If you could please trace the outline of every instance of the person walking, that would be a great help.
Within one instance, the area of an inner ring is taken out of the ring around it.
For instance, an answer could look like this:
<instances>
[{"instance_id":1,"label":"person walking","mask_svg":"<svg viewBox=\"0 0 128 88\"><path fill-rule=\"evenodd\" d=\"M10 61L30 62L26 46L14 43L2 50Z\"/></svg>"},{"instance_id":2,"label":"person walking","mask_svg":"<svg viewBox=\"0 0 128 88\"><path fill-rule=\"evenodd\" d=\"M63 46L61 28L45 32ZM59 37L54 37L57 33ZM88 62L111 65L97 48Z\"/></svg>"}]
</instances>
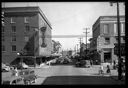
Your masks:
<instances>
[{"instance_id":1,"label":"person walking","mask_svg":"<svg viewBox=\"0 0 128 88\"><path fill-rule=\"evenodd\" d=\"M99 74L105 75L104 74L104 69L102 64L100 65Z\"/></svg>"},{"instance_id":2,"label":"person walking","mask_svg":"<svg viewBox=\"0 0 128 88\"><path fill-rule=\"evenodd\" d=\"M110 66L108 65L107 64L107 68L106 72L107 74L111 74Z\"/></svg>"},{"instance_id":3,"label":"person walking","mask_svg":"<svg viewBox=\"0 0 128 88\"><path fill-rule=\"evenodd\" d=\"M116 69L116 61L114 59L113 65L113 69Z\"/></svg>"},{"instance_id":4,"label":"person walking","mask_svg":"<svg viewBox=\"0 0 128 88\"><path fill-rule=\"evenodd\" d=\"M90 61L91 67L93 65L93 61L91 59Z\"/></svg>"}]
</instances>

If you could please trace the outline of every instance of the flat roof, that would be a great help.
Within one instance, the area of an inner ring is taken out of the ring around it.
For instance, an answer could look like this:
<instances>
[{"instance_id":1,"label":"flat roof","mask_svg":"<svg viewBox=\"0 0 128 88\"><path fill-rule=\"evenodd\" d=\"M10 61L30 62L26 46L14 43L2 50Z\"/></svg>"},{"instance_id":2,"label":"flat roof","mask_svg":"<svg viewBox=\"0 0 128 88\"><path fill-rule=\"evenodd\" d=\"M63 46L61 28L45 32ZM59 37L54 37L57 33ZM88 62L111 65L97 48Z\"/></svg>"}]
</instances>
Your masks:
<instances>
[{"instance_id":1,"label":"flat roof","mask_svg":"<svg viewBox=\"0 0 128 88\"><path fill-rule=\"evenodd\" d=\"M97 19L93 25L93 28L97 22L100 21L104 18L117 18L117 16L115 15L112 16L113 15L108 16L101 16ZM120 15L120 18L125 18L125 15Z\"/></svg>"},{"instance_id":2,"label":"flat roof","mask_svg":"<svg viewBox=\"0 0 128 88\"><path fill-rule=\"evenodd\" d=\"M25 12L29 13L27 12L33 12L40 13L40 14L45 21L49 26L52 30L51 24L46 17L41 9L37 6L29 6L27 7L6 7L2 8L2 11L5 13L27 13Z\"/></svg>"}]
</instances>

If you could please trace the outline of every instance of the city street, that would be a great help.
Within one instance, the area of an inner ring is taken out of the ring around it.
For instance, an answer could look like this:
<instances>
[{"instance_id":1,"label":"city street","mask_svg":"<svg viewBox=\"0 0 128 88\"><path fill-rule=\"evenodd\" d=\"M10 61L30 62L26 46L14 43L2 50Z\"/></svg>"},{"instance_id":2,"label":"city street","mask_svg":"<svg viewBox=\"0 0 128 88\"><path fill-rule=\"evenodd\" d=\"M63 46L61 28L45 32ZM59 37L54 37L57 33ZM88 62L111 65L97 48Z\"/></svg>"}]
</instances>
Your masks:
<instances>
[{"instance_id":1,"label":"city street","mask_svg":"<svg viewBox=\"0 0 128 88\"><path fill-rule=\"evenodd\" d=\"M44 3L38 1L36 2L25 2L21 3L17 2L12 3L8 2L2 2L1 21L2 25L1 29L2 33L2 46L1 44L2 52L2 56L1 61L2 67L1 71L2 75L2 79L1 83L4 85L66 85L125 85L126 70L125 41L125 1L117 2L110 1L108 2L75 2L65 2L67 3L59 2L49 2Z\"/></svg>"},{"instance_id":2,"label":"city street","mask_svg":"<svg viewBox=\"0 0 128 88\"><path fill-rule=\"evenodd\" d=\"M100 65L93 65L93 67L88 68L80 67L76 67L73 65L54 65L50 66L46 65L40 68L36 67L37 68L31 68L35 70L35 73L37 76L36 82L31 85L120 85L125 84L125 83L124 79L123 81L119 81L118 78L117 70L111 70L111 76L107 74L104 74L104 76L98 74L99 66ZM2 73L2 80L7 77L11 76L11 72L4 72L6 73Z\"/></svg>"},{"instance_id":3,"label":"city street","mask_svg":"<svg viewBox=\"0 0 128 88\"><path fill-rule=\"evenodd\" d=\"M100 85L108 84L113 85L117 85L124 84L124 81L118 81L117 78L117 74L116 70L112 70L112 74L111 76L107 75L107 74L103 76L99 75L98 76L98 72L99 66L94 66L90 68L81 68L75 67L72 65L59 65L55 66L47 66L49 67L39 69L35 69L37 76L38 74L38 79L37 79L35 84L33 84L33 85L37 84L35 85L41 85L39 84L44 85L89 85L91 84L98 85L102 84Z\"/></svg>"}]
</instances>

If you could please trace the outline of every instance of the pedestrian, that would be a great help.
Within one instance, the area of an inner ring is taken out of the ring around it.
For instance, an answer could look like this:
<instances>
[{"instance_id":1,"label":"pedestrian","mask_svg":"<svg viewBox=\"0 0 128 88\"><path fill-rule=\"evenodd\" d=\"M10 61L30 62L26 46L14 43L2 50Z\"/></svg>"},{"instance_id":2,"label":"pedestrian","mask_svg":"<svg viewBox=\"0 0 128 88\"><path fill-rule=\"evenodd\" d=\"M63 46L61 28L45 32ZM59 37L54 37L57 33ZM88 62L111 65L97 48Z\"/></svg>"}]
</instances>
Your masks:
<instances>
[{"instance_id":1,"label":"pedestrian","mask_svg":"<svg viewBox=\"0 0 128 88\"><path fill-rule=\"evenodd\" d=\"M12 70L12 76L15 76L15 66Z\"/></svg>"},{"instance_id":2,"label":"pedestrian","mask_svg":"<svg viewBox=\"0 0 128 88\"><path fill-rule=\"evenodd\" d=\"M100 66L99 73L100 74L102 74L103 76L104 70L102 63Z\"/></svg>"},{"instance_id":3,"label":"pedestrian","mask_svg":"<svg viewBox=\"0 0 128 88\"><path fill-rule=\"evenodd\" d=\"M111 74L110 66L108 64L107 67L106 73Z\"/></svg>"},{"instance_id":4,"label":"pedestrian","mask_svg":"<svg viewBox=\"0 0 128 88\"><path fill-rule=\"evenodd\" d=\"M93 65L93 61L91 59L90 61L91 67Z\"/></svg>"},{"instance_id":5,"label":"pedestrian","mask_svg":"<svg viewBox=\"0 0 128 88\"><path fill-rule=\"evenodd\" d=\"M113 65L113 69L116 69L116 61L114 59Z\"/></svg>"},{"instance_id":6,"label":"pedestrian","mask_svg":"<svg viewBox=\"0 0 128 88\"><path fill-rule=\"evenodd\" d=\"M96 60L96 65L98 65L98 60Z\"/></svg>"},{"instance_id":7,"label":"pedestrian","mask_svg":"<svg viewBox=\"0 0 128 88\"><path fill-rule=\"evenodd\" d=\"M12 76L18 76L18 71L16 67L14 67L14 69L12 71Z\"/></svg>"},{"instance_id":8,"label":"pedestrian","mask_svg":"<svg viewBox=\"0 0 128 88\"><path fill-rule=\"evenodd\" d=\"M18 71L16 67L15 70L15 76L18 76Z\"/></svg>"}]
</instances>

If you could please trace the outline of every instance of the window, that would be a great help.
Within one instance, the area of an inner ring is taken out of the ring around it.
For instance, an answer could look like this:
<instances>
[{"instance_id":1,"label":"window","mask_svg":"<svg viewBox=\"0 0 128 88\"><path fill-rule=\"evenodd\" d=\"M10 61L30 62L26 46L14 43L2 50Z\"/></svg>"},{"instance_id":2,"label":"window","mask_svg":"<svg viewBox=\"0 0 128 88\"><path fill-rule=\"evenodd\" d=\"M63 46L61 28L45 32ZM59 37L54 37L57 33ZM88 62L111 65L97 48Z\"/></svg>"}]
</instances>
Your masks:
<instances>
[{"instance_id":1,"label":"window","mask_svg":"<svg viewBox=\"0 0 128 88\"><path fill-rule=\"evenodd\" d=\"M24 17L24 21L25 23L29 23L29 17Z\"/></svg>"},{"instance_id":2,"label":"window","mask_svg":"<svg viewBox=\"0 0 128 88\"><path fill-rule=\"evenodd\" d=\"M28 42L29 38L30 37L25 36L25 42Z\"/></svg>"},{"instance_id":3,"label":"window","mask_svg":"<svg viewBox=\"0 0 128 88\"><path fill-rule=\"evenodd\" d=\"M16 51L16 45L12 45L12 51Z\"/></svg>"},{"instance_id":4,"label":"window","mask_svg":"<svg viewBox=\"0 0 128 88\"><path fill-rule=\"evenodd\" d=\"M125 42L125 37L123 35L123 39Z\"/></svg>"},{"instance_id":5,"label":"window","mask_svg":"<svg viewBox=\"0 0 128 88\"><path fill-rule=\"evenodd\" d=\"M12 26L12 32L15 33L16 31L16 26Z\"/></svg>"},{"instance_id":6,"label":"window","mask_svg":"<svg viewBox=\"0 0 128 88\"><path fill-rule=\"evenodd\" d=\"M27 33L30 29L30 26L26 25L25 28L25 29Z\"/></svg>"},{"instance_id":7,"label":"window","mask_svg":"<svg viewBox=\"0 0 128 88\"><path fill-rule=\"evenodd\" d=\"M105 38L105 44L110 44L110 38Z\"/></svg>"},{"instance_id":8,"label":"window","mask_svg":"<svg viewBox=\"0 0 128 88\"><path fill-rule=\"evenodd\" d=\"M16 35L13 35L12 37L12 41L16 41Z\"/></svg>"},{"instance_id":9,"label":"window","mask_svg":"<svg viewBox=\"0 0 128 88\"><path fill-rule=\"evenodd\" d=\"M125 24L123 23L120 24L120 29L121 31L119 32L124 33L125 33ZM118 26L116 22L114 25L114 34L118 34Z\"/></svg>"},{"instance_id":10,"label":"window","mask_svg":"<svg viewBox=\"0 0 128 88\"><path fill-rule=\"evenodd\" d=\"M2 26L2 32L5 32L4 26Z\"/></svg>"},{"instance_id":11,"label":"window","mask_svg":"<svg viewBox=\"0 0 128 88\"><path fill-rule=\"evenodd\" d=\"M105 23L104 27L103 31L104 29L104 34L108 34L109 32L109 26L110 25L106 24Z\"/></svg>"},{"instance_id":12,"label":"window","mask_svg":"<svg viewBox=\"0 0 128 88\"><path fill-rule=\"evenodd\" d=\"M2 45L2 51L5 51L5 47L6 46Z\"/></svg>"},{"instance_id":13,"label":"window","mask_svg":"<svg viewBox=\"0 0 128 88\"><path fill-rule=\"evenodd\" d=\"M125 24L123 22L121 25L121 33L125 33Z\"/></svg>"},{"instance_id":14,"label":"window","mask_svg":"<svg viewBox=\"0 0 128 88\"><path fill-rule=\"evenodd\" d=\"M117 24L115 22L114 27L114 34L117 34L118 33L117 28Z\"/></svg>"},{"instance_id":15,"label":"window","mask_svg":"<svg viewBox=\"0 0 128 88\"><path fill-rule=\"evenodd\" d=\"M11 23L15 23L15 21L14 17L11 17Z\"/></svg>"},{"instance_id":16,"label":"window","mask_svg":"<svg viewBox=\"0 0 128 88\"><path fill-rule=\"evenodd\" d=\"M5 41L5 37L3 32L2 35L2 41Z\"/></svg>"}]
</instances>

